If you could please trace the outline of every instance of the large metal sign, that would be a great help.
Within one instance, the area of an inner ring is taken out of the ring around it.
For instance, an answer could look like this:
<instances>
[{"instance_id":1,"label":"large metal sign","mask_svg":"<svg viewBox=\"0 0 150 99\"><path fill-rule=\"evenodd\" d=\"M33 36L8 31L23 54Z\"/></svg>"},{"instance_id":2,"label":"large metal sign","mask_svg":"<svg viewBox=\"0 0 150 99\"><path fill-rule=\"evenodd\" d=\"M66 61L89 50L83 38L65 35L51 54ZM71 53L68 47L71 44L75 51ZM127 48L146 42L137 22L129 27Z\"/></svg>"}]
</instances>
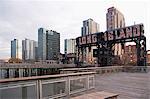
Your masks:
<instances>
[{"instance_id":1,"label":"large metal sign","mask_svg":"<svg viewBox=\"0 0 150 99\"><path fill-rule=\"evenodd\" d=\"M104 33L102 32L89 35L80 37L77 38L77 45L80 46L88 44L94 44L99 42L97 41L106 41L104 42L118 40L133 38L136 38L142 36L144 36L143 24L137 24L139 25L128 26L130 27L121 28L109 31L104 32Z\"/></svg>"},{"instance_id":2,"label":"large metal sign","mask_svg":"<svg viewBox=\"0 0 150 99\"><path fill-rule=\"evenodd\" d=\"M138 24L136 25L130 26L122 28L120 28L116 29L103 32L96 33L84 36L83 36L76 38L77 47L79 50L83 48L83 47L96 45L98 49L100 49L99 45L107 47L106 48L111 46L111 47L116 43L120 43L124 42L122 43L129 42L135 42L137 47L137 62L140 62L136 64L139 65L146 65L146 37L144 35L144 29L143 24ZM142 60L142 57L144 57L144 60ZM143 42L145 43L141 43L141 41ZM140 53L143 52L142 54Z\"/></svg>"}]
</instances>

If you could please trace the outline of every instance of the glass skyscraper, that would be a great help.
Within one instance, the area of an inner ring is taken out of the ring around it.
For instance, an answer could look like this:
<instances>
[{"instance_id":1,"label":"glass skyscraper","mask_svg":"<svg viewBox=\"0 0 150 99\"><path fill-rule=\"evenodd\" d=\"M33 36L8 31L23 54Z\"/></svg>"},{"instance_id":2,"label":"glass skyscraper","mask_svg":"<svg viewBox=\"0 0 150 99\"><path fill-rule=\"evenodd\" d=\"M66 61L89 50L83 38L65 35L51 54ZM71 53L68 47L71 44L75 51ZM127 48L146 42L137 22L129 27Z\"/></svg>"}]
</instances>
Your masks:
<instances>
[{"instance_id":1,"label":"glass skyscraper","mask_svg":"<svg viewBox=\"0 0 150 99\"><path fill-rule=\"evenodd\" d=\"M43 28L39 28L38 31L38 59L41 60L46 60L46 30Z\"/></svg>"},{"instance_id":2,"label":"glass skyscraper","mask_svg":"<svg viewBox=\"0 0 150 99\"><path fill-rule=\"evenodd\" d=\"M38 31L38 59L41 60L57 60L59 59L60 49L60 33L57 33L56 31L44 29L45 28L40 28Z\"/></svg>"},{"instance_id":3,"label":"glass skyscraper","mask_svg":"<svg viewBox=\"0 0 150 99\"><path fill-rule=\"evenodd\" d=\"M18 41L19 40L15 39L11 41L11 58L18 58Z\"/></svg>"},{"instance_id":4,"label":"glass skyscraper","mask_svg":"<svg viewBox=\"0 0 150 99\"><path fill-rule=\"evenodd\" d=\"M58 60L59 59L60 49L60 33L56 33L58 32L52 30L48 30L46 35L47 47L46 45L47 49L47 54L46 54L47 56L47 60Z\"/></svg>"}]
</instances>

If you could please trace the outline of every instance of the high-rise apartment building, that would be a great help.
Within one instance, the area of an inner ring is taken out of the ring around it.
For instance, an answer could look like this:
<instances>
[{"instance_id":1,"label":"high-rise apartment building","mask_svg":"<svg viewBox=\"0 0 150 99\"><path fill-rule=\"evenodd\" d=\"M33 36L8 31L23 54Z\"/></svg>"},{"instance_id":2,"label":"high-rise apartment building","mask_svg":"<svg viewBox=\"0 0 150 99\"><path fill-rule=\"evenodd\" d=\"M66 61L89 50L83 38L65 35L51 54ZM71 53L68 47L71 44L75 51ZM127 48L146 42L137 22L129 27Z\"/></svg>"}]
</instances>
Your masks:
<instances>
[{"instance_id":1,"label":"high-rise apartment building","mask_svg":"<svg viewBox=\"0 0 150 99\"><path fill-rule=\"evenodd\" d=\"M35 44L35 59L37 62L38 58L38 42L36 40L34 46Z\"/></svg>"},{"instance_id":2,"label":"high-rise apartment building","mask_svg":"<svg viewBox=\"0 0 150 99\"><path fill-rule=\"evenodd\" d=\"M82 36L95 33L99 32L99 24L94 21L94 20L90 18L87 20L83 21L83 27L81 29L81 34Z\"/></svg>"},{"instance_id":3,"label":"high-rise apartment building","mask_svg":"<svg viewBox=\"0 0 150 99\"><path fill-rule=\"evenodd\" d=\"M37 55L36 50L36 49L38 46L37 42L38 43L39 42L32 40L30 42L30 49L31 53L30 51L31 55L30 53L30 59L34 59L35 61L36 58L36 53Z\"/></svg>"},{"instance_id":4,"label":"high-rise apartment building","mask_svg":"<svg viewBox=\"0 0 150 99\"><path fill-rule=\"evenodd\" d=\"M96 33L99 32L100 32L99 29L99 24L94 21L94 20L90 18L90 19L83 21L83 27L81 29L81 35L83 36ZM88 64L94 64L96 60L97 59L93 57L93 50L97 48L96 46L91 46L87 47L84 47L82 50L83 55L82 53L81 58L82 60L81 61Z\"/></svg>"},{"instance_id":5,"label":"high-rise apartment building","mask_svg":"<svg viewBox=\"0 0 150 99\"><path fill-rule=\"evenodd\" d=\"M107 26L107 30L112 30L113 29L125 27L125 22L124 15L114 7L109 7L111 8L108 8L106 16ZM114 51L114 55L119 56L121 59L122 57L123 52L124 54L124 49L123 51L122 46L121 44L115 44L113 49Z\"/></svg>"},{"instance_id":6,"label":"high-rise apartment building","mask_svg":"<svg viewBox=\"0 0 150 99\"><path fill-rule=\"evenodd\" d=\"M18 58L18 49L19 49L18 45L18 41L19 40L15 39L11 41L11 58Z\"/></svg>"},{"instance_id":7,"label":"high-rise apartment building","mask_svg":"<svg viewBox=\"0 0 150 99\"><path fill-rule=\"evenodd\" d=\"M58 60L59 59L60 51L60 33L57 32L52 30L47 30L46 37L46 59L49 60Z\"/></svg>"},{"instance_id":8,"label":"high-rise apartment building","mask_svg":"<svg viewBox=\"0 0 150 99\"><path fill-rule=\"evenodd\" d=\"M65 39L64 42L65 42L64 45L64 52L65 54L76 53L75 51L76 49L76 39Z\"/></svg>"},{"instance_id":9,"label":"high-rise apartment building","mask_svg":"<svg viewBox=\"0 0 150 99\"><path fill-rule=\"evenodd\" d=\"M107 9L106 19L107 23L107 30L112 30L113 29L125 27L125 22L124 15L114 7L111 7Z\"/></svg>"},{"instance_id":10,"label":"high-rise apartment building","mask_svg":"<svg viewBox=\"0 0 150 99\"><path fill-rule=\"evenodd\" d=\"M37 55L36 50L37 46L38 46L36 41L28 39L24 39L26 40L22 40L22 58L24 61L31 60L36 60L36 53Z\"/></svg>"},{"instance_id":11,"label":"high-rise apartment building","mask_svg":"<svg viewBox=\"0 0 150 99\"><path fill-rule=\"evenodd\" d=\"M41 28L39 29L38 30L38 59L41 60L58 60L60 52L60 33L57 33L56 31L44 29L45 28Z\"/></svg>"},{"instance_id":12,"label":"high-rise apartment building","mask_svg":"<svg viewBox=\"0 0 150 99\"><path fill-rule=\"evenodd\" d=\"M70 64L75 63L76 57L76 39L65 39L64 42L64 51L65 55L64 58L65 56L65 61L63 62L68 63Z\"/></svg>"},{"instance_id":13,"label":"high-rise apartment building","mask_svg":"<svg viewBox=\"0 0 150 99\"><path fill-rule=\"evenodd\" d=\"M46 60L46 32L47 30L43 28L39 28L38 31L38 60Z\"/></svg>"}]
</instances>

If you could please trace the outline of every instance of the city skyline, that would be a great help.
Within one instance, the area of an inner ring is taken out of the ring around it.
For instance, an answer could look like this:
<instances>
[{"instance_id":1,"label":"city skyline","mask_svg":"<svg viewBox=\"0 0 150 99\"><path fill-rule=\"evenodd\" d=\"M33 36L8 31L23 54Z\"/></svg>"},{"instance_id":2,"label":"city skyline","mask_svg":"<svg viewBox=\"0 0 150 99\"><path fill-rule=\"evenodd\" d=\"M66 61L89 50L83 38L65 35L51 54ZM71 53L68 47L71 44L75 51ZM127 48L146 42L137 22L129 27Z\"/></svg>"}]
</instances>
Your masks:
<instances>
[{"instance_id":1,"label":"city skyline","mask_svg":"<svg viewBox=\"0 0 150 99\"><path fill-rule=\"evenodd\" d=\"M149 5L148 1L130 1L132 2L126 1L121 1L115 2L111 0L107 1L107 2L103 0L101 1L94 0L93 2L89 0L87 1L66 1L68 0L62 1L39 1L35 2L34 0L32 1L2 1L4 0L0 1L0 9L2 13L0 15L0 23L1 21L0 32L1 35L0 40L0 59L5 58L3 59L10 58L10 41L15 38L20 40L19 41L19 53L20 55L21 49L21 41L25 38L27 38L32 39L37 41L38 33L38 28L42 27L45 28L55 30L59 32L60 34L61 42L61 53L65 52L64 51L64 39L75 38L82 35L81 34L82 21L91 18L100 25L100 31L102 32L106 31L106 13L108 8L113 6L115 7L123 13L125 17L126 26L134 25L134 21L137 25L139 23L143 23L145 28L145 34L147 37L147 50L150 49L150 45L148 45L150 41L148 37L149 37L148 31L150 31L150 26L148 22L149 20L150 14L148 11L148 5ZM131 6L134 5L134 7ZM124 6L129 6L127 7ZM80 8L80 13L79 11Z\"/></svg>"}]
</instances>

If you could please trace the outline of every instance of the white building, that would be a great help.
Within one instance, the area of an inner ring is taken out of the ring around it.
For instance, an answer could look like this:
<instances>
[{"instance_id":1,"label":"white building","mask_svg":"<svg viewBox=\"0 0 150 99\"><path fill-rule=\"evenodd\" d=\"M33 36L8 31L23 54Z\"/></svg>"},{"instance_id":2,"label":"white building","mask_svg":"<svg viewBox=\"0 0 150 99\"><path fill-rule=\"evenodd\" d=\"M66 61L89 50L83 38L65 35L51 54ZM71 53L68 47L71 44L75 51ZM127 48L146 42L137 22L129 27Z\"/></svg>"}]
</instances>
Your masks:
<instances>
[{"instance_id":1,"label":"white building","mask_svg":"<svg viewBox=\"0 0 150 99\"><path fill-rule=\"evenodd\" d=\"M98 23L93 20L94 19L89 18L88 20L83 21L83 27L81 29L81 36L83 36L96 33L100 32L99 25ZM93 46L89 47L84 47L82 50L83 54L80 58L82 59L78 59L84 62L85 63L90 64L94 64L96 59L96 58L93 57L93 50L98 48L96 46Z\"/></svg>"},{"instance_id":2,"label":"white building","mask_svg":"<svg viewBox=\"0 0 150 99\"><path fill-rule=\"evenodd\" d=\"M36 54L36 49L37 45L38 45L36 41L28 39L24 39L26 40L22 40L22 58L24 61L29 60L35 60Z\"/></svg>"},{"instance_id":3,"label":"white building","mask_svg":"<svg viewBox=\"0 0 150 99\"><path fill-rule=\"evenodd\" d=\"M81 28L81 32L82 34L81 35L83 36L95 33L99 32L99 24L94 21L94 20L90 18L87 20L83 21L83 27Z\"/></svg>"},{"instance_id":4,"label":"white building","mask_svg":"<svg viewBox=\"0 0 150 99\"><path fill-rule=\"evenodd\" d=\"M65 41L64 46L64 52L65 54L76 53L76 40L74 39L65 39L64 43Z\"/></svg>"}]
</instances>

